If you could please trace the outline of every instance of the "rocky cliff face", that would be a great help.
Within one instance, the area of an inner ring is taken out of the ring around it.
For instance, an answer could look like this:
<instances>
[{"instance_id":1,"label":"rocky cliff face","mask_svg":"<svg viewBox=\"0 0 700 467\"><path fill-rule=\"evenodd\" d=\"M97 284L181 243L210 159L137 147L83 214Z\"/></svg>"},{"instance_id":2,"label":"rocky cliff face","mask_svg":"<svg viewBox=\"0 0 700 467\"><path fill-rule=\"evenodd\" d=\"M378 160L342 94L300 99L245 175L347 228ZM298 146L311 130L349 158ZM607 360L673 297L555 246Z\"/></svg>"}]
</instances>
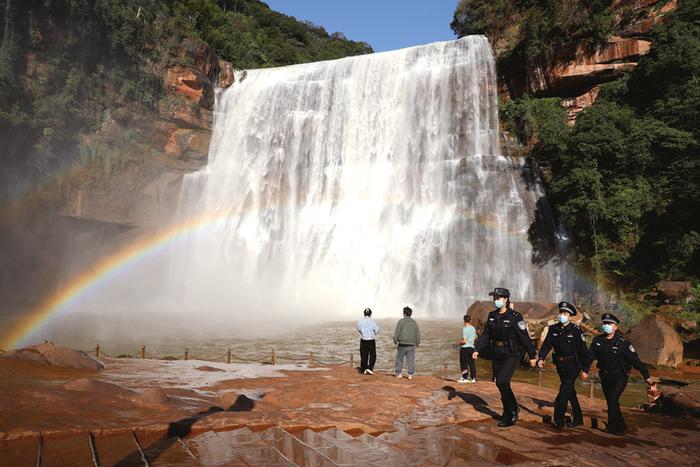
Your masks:
<instances>
[{"instance_id":1,"label":"rocky cliff face","mask_svg":"<svg viewBox=\"0 0 700 467\"><path fill-rule=\"evenodd\" d=\"M640 57L649 52L651 45L648 34L652 27L662 21L665 14L676 9L678 5L677 0L615 0L612 5L615 16L615 21L620 27L616 34L610 36L605 44L593 47L583 44L578 45L573 53L569 51L561 51L549 65L529 68L527 79L523 82L522 77L508 76L506 71L501 70L501 97L508 99L511 95L525 92L539 97L552 96L563 97L562 106L567 110L570 124L574 123L577 113L594 103L599 91L600 84L619 78L623 73L635 67Z\"/></svg>"},{"instance_id":2,"label":"rocky cliff face","mask_svg":"<svg viewBox=\"0 0 700 467\"><path fill-rule=\"evenodd\" d=\"M182 176L201 167L206 161L212 128L215 87L227 88L237 80L232 64L218 58L206 42L185 39L180 46L179 53L163 71L163 83L166 95L160 102L156 115L147 115L124 108L113 110L99 130L84 137L88 143L109 142L127 154L128 163L101 184L73 182L64 190L62 213L73 217L145 227L157 227L171 216L176 204Z\"/></svg>"}]
</instances>

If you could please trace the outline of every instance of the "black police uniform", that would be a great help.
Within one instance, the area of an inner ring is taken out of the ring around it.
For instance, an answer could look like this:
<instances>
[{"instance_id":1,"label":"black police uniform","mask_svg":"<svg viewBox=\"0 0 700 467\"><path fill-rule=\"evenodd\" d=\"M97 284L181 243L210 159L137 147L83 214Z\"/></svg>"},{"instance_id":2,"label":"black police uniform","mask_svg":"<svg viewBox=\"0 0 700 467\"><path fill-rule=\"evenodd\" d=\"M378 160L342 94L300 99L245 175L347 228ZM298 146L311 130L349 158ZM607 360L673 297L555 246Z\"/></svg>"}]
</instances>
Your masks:
<instances>
[{"instance_id":1,"label":"black police uniform","mask_svg":"<svg viewBox=\"0 0 700 467\"><path fill-rule=\"evenodd\" d=\"M554 415L553 421L556 426L564 427L567 404L571 403L572 413L572 426L580 425L584 422L582 412L575 389L575 383L578 376L588 358L588 351L581 328L570 322L565 325L558 323L549 326L547 335L540 349L538 356L538 360L544 360L551 349L554 349L553 359L561 382L558 395L555 400ZM566 302L562 302L559 307L561 311L574 311L572 316L576 314L573 307L568 310L562 308L562 304L571 305Z\"/></svg>"},{"instance_id":2,"label":"black police uniform","mask_svg":"<svg viewBox=\"0 0 700 467\"><path fill-rule=\"evenodd\" d=\"M636 368L643 376L646 381L650 376L647 367L641 361L632 344L627 341L620 332L616 331L613 337L608 339L606 334L599 335L594 338L589 349L589 359L584 368L584 372L588 373L593 360L597 360L602 388L608 405L608 418L607 431L614 433L620 433L627 429L620 408L619 400L628 382L631 367ZM610 319L617 324L619 320L606 312L603 316L603 321Z\"/></svg>"},{"instance_id":3,"label":"black police uniform","mask_svg":"<svg viewBox=\"0 0 700 467\"><path fill-rule=\"evenodd\" d=\"M524 352L527 351L531 360L535 358L535 349L528 335L526 325L521 315L516 311L509 309L502 313L497 309L490 312L487 318L484 331L479 337L475 345L478 352L488 348L492 353L493 376L500 393L503 406L503 413L500 426L511 426L517 421L519 411L516 399L510 385L510 381ZM489 295L496 295L504 297L509 297L508 289L497 288Z\"/></svg>"}]
</instances>

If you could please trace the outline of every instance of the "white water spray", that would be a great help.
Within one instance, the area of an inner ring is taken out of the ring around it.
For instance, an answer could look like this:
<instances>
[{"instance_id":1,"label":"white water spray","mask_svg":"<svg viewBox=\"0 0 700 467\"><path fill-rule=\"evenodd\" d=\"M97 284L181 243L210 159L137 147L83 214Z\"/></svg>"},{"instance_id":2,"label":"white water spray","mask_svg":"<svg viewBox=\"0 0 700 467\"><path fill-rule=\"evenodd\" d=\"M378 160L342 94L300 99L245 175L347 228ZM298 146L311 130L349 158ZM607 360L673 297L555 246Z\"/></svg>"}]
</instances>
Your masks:
<instances>
[{"instance_id":1,"label":"white water spray","mask_svg":"<svg viewBox=\"0 0 700 467\"><path fill-rule=\"evenodd\" d=\"M200 171L185 177L180 203L180 217L215 214L224 220L189 238L185 245L171 251L171 289L184 309L260 316L272 318L305 311L332 319L357 315L368 305L384 316L399 315L402 305L412 304L418 316L459 316L470 302L483 298L495 286L511 287L515 299L556 301L561 293L559 268L555 263L535 264L528 234L541 189L523 181L523 161L500 155L495 66L489 44L483 36L470 36L459 40L339 60L249 71L247 78L219 95L208 165Z\"/></svg>"}]
</instances>

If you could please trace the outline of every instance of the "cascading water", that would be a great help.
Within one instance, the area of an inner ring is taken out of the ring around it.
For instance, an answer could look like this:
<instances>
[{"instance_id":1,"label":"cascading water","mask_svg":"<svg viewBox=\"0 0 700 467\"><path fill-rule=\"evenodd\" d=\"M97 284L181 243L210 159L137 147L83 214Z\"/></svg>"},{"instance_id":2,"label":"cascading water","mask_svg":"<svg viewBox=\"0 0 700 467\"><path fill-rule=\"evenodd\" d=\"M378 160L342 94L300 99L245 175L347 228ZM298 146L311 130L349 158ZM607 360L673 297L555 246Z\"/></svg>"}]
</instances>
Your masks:
<instances>
[{"instance_id":1,"label":"cascading water","mask_svg":"<svg viewBox=\"0 0 700 467\"><path fill-rule=\"evenodd\" d=\"M561 294L560 267L553 261L535 265L527 230L533 222L536 202L543 194L540 186L525 183L523 160L500 155L495 66L489 44L481 35L458 40L339 60L249 71L246 78L219 94L208 166L184 178L179 215L183 218L207 214L219 219L171 253L172 283L185 308L272 317L304 311L335 318L358 314L366 306L396 315L408 303L422 316L458 315L474 300L483 299L494 286L510 287L516 299L555 301Z\"/></svg>"}]
</instances>

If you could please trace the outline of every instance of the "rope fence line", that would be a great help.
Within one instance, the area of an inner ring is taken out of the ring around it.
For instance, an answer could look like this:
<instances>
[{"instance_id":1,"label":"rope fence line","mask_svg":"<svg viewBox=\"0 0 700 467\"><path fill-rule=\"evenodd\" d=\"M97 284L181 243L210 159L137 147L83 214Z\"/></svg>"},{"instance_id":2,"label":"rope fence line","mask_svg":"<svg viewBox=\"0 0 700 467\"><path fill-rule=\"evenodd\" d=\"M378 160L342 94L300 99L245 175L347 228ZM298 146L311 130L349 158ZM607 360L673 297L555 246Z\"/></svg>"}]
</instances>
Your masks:
<instances>
[{"instance_id":1,"label":"rope fence line","mask_svg":"<svg viewBox=\"0 0 700 467\"><path fill-rule=\"evenodd\" d=\"M98 359L103 357L115 359L122 358L129 358L172 361L177 360L187 361L192 360L215 362L235 363L239 362L244 363L258 363L274 365L279 362L294 362L299 363L304 362L314 366L354 366L354 356L351 352L348 360L336 355L329 355L330 360L321 360L316 358L312 351L306 356L286 354L277 354L273 348L269 354L263 356L247 357L240 355L233 354L230 348L225 354L215 357L204 357L192 354L189 348L185 346L183 354L177 356L169 355L161 356L155 355L146 350L146 346L142 345L137 351L129 353L122 353L118 355L113 355L105 352L99 344L93 349L84 350L80 350L86 354L93 355Z\"/></svg>"}]
</instances>

